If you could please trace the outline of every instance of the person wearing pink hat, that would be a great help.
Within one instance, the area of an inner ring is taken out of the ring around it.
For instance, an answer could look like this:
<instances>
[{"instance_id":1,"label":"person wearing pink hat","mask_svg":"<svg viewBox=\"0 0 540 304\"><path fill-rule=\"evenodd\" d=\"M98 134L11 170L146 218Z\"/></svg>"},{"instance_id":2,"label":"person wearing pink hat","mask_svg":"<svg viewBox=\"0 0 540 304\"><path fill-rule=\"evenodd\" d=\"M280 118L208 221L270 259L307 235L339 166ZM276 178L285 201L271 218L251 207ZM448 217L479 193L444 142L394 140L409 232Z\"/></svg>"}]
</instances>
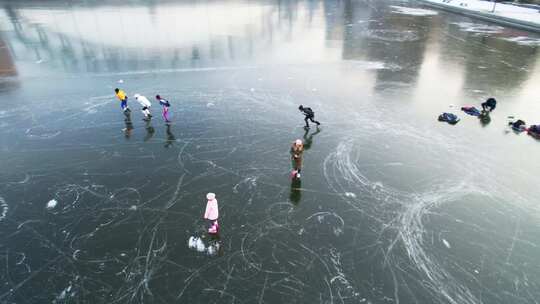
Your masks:
<instances>
[{"instance_id":1,"label":"person wearing pink hat","mask_svg":"<svg viewBox=\"0 0 540 304\"><path fill-rule=\"evenodd\" d=\"M219 215L218 206L218 202L215 197L216 197L214 193L209 193L206 195L207 201L206 209L204 215L204 219L208 220L209 224L208 227L209 225L208 233L213 234L219 233L218 232L219 228L218 219Z\"/></svg>"},{"instance_id":2,"label":"person wearing pink hat","mask_svg":"<svg viewBox=\"0 0 540 304\"><path fill-rule=\"evenodd\" d=\"M304 148L302 140L298 139L293 143L293 144L290 151L293 164L293 170L291 173L292 178L300 178L301 176L300 171L301 173L302 163L302 158L304 150Z\"/></svg>"}]
</instances>

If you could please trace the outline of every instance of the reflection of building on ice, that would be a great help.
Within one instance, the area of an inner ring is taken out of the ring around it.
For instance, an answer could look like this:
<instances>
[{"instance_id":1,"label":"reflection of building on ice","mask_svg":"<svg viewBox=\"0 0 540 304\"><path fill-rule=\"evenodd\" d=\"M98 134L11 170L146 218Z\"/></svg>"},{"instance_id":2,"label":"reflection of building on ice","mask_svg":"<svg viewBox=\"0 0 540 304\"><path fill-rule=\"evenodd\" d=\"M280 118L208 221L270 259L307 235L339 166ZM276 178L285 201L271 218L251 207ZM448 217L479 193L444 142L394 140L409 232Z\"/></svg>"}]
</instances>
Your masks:
<instances>
[{"instance_id":1,"label":"reflection of building on ice","mask_svg":"<svg viewBox=\"0 0 540 304\"><path fill-rule=\"evenodd\" d=\"M5 77L9 79L7 81L3 80L0 84L1 85L0 89L4 87L18 87L18 80L13 77L17 75L16 65L15 65L9 48L6 42L2 38L0 33L0 79Z\"/></svg>"},{"instance_id":2,"label":"reflection of building on ice","mask_svg":"<svg viewBox=\"0 0 540 304\"><path fill-rule=\"evenodd\" d=\"M13 60L9 49L7 43L3 40L1 36L0 37L0 77L6 77L13 76L17 75L17 71Z\"/></svg>"}]
</instances>

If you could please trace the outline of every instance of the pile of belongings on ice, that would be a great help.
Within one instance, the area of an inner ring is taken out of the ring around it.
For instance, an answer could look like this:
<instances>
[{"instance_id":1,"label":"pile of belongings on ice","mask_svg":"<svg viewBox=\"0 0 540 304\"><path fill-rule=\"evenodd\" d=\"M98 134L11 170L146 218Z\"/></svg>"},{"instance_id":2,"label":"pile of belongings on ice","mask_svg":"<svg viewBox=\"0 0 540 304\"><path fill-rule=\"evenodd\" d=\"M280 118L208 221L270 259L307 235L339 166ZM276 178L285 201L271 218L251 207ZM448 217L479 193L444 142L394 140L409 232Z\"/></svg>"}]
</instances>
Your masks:
<instances>
[{"instance_id":1,"label":"pile of belongings on ice","mask_svg":"<svg viewBox=\"0 0 540 304\"><path fill-rule=\"evenodd\" d=\"M438 120L441 121L446 122L450 124L454 124L458 123L460 119L459 119L457 115L450 113L446 113L446 112L439 115Z\"/></svg>"}]
</instances>

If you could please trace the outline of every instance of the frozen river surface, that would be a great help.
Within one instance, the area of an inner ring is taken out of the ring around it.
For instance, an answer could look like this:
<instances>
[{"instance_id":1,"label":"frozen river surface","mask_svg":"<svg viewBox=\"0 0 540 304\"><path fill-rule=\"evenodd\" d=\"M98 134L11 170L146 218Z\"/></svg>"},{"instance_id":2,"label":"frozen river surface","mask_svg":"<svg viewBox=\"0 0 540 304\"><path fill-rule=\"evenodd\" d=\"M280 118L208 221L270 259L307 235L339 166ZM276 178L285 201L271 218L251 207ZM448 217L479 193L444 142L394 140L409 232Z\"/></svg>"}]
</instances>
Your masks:
<instances>
[{"instance_id":1,"label":"frozen river surface","mask_svg":"<svg viewBox=\"0 0 540 304\"><path fill-rule=\"evenodd\" d=\"M540 159L540 141L508 130L508 116L540 124L540 36L425 8L408 1L199 1L195 3L164 1L114 1L104 6L93 2L25 1L1 2L0 20L0 303L490 303L537 303L540 298ZM172 102L170 126L163 123L157 103L152 108L154 119L147 124L132 97L136 93L151 97L158 93ZM216 192L220 207L220 236L208 237L203 219L206 192ZM500 101L487 125L459 111L461 105L478 104L492 95ZM297 137L307 142L301 181L291 182L289 146ZM310 105L323 125L305 132L299 104ZM112 89L122 87L130 97L131 121L125 121ZM456 126L437 122L436 117L445 110L462 116Z\"/></svg>"}]
</instances>

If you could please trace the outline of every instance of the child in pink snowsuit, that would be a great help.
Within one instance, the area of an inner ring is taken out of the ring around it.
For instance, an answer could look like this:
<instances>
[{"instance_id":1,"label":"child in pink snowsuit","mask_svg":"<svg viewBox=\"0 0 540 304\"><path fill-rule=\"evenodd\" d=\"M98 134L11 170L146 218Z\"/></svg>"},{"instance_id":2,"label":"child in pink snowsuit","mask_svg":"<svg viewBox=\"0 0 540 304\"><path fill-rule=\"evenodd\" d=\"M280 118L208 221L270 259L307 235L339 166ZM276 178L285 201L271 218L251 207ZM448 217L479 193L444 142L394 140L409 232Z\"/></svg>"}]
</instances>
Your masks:
<instances>
[{"instance_id":1,"label":"child in pink snowsuit","mask_svg":"<svg viewBox=\"0 0 540 304\"><path fill-rule=\"evenodd\" d=\"M216 199L215 198L215 194L213 193L208 193L206 197L207 197L207 203L206 208L204 216L204 219L207 219L209 222L209 227L208 232L212 234L216 234L217 233L219 228L218 221L219 212L218 209L218 203Z\"/></svg>"}]
</instances>

